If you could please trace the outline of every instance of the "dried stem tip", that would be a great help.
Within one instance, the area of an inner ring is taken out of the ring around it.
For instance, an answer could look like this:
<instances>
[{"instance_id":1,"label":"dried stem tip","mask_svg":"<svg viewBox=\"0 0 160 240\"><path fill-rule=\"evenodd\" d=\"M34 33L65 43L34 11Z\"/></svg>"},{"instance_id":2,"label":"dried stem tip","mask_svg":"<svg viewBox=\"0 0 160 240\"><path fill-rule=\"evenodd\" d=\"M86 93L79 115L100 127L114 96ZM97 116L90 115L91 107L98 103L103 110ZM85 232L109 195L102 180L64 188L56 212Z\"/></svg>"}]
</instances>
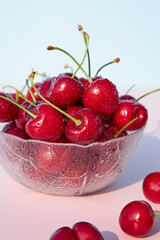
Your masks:
<instances>
[{"instance_id":1,"label":"dried stem tip","mask_svg":"<svg viewBox=\"0 0 160 240\"><path fill-rule=\"evenodd\" d=\"M120 58L116 58L115 57L114 62L118 63L120 60Z\"/></svg>"},{"instance_id":2,"label":"dried stem tip","mask_svg":"<svg viewBox=\"0 0 160 240\"><path fill-rule=\"evenodd\" d=\"M83 30L82 26L78 24L78 29L79 31L83 31Z\"/></svg>"},{"instance_id":3,"label":"dried stem tip","mask_svg":"<svg viewBox=\"0 0 160 240\"><path fill-rule=\"evenodd\" d=\"M49 46L48 45L47 50L54 50L54 47L53 46Z\"/></svg>"},{"instance_id":4,"label":"dried stem tip","mask_svg":"<svg viewBox=\"0 0 160 240\"><path fill-rule=\"evenodd\" d=\"M84 32L85 39L88 40L90 39L89 35L87 34L89 33Z\"/></svg>"},{"instance_id":5,"label":"dried stem tip","mask_svg":"<svg viewBox=\"0 0 160 240\"><path fill-rule=\"evenodd\" d=\"M68 64L65 64L64 67L65 69L69 68Z\"/></svg>"},{"instance_id":6,"label":"dried stem tip","mask_svg":"<svg viewBox=\"0 0 160 240\"><path fill-rule=\"evenodd\" d=\"M36 73L37 72L33 72L27 77L30 79L34 79L34 77Z\"/></svg>"}]
</instances>

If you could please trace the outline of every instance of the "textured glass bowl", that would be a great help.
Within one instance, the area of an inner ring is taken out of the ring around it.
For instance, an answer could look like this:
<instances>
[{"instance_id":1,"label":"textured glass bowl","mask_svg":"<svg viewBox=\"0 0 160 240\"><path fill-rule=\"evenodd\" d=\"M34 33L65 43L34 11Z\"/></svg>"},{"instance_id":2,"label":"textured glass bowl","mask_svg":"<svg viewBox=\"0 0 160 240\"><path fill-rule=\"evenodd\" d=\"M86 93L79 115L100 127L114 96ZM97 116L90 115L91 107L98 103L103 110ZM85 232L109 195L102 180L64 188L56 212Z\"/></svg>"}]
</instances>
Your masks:
<instances>
[{"instance_id":1,"label":"textured glass bowl","mask_svg":"<svg viewBox=\"0 0 160 240\"><path fill-rule=\"evenodd\" d=\"M14 180L36 191L54 195L71 196L81 195L87 193L92 193L105 187L118 177L127 165L143 132L144 128L143 128L129 135L102 143L95 143L85 146L74 144L51 143L34 140L23 140L15 136L0 132L0 161L3 167Z\"/></svg>"}]
</instances>

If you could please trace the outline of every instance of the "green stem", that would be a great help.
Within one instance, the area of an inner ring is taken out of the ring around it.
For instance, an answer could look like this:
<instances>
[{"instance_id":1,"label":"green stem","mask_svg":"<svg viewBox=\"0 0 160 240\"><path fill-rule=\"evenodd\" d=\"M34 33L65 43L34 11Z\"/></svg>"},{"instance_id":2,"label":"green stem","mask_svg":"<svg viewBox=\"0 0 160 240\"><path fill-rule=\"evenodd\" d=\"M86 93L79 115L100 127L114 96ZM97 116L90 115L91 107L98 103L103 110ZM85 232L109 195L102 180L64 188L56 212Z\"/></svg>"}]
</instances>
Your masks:
<instances>
[{"instance_id":1,"label":"green stem","mask_svg":"<svg viewBox=\"0 0 160 240\"><path fill-rule=\"evenodd\" d=\"M131 124L138 119L136 118L138 117L135 118L125 125L114 137L114 139L117 138L118 135L123 131Z\"/></svg>"},{"instance_id":2,"label":"green stem","mask_svg":"<svg viewBox=\"0 0 160 240\"><path fill-rule=\"evenodd\" d=\"M15 101L8 98L4 96L0 95L0 98L2 98L14 104L29 114L31 117L36 118L37 116L29 111L21 105L16 102Z\"/></svg>"},{"instance_id":3,"label":"green stem","mask_svg":"<svg viewBox=\"0 0 160 240\"><path fill-rule=\"evenodd\" d=\"M14 89L16 92L16 99L18 103L17 94L18 92L18 97L20 97L24 100L28 102L34 106L37 106L35 104L27 99L26 98L22 93L23 89L22 90L20 93L19 90L14 87L10 85L6 85L5 87L4 85L2 89L4 89L8 87ZM26 87L26 84L25 85Z\"/></svg>"},{"instance_id":4,"label":"green stem","mask_svg":"<svg viewBox=\"0 0 160 240\"><path fill-rule=\"evenodd\" d=\"M105 64L100 68L98 70L95 75L96 77L100 71L105 67L108 65L113 64L111 63L115 63L114 59L113 61L109 62L106 64Z\"/></svg>"},{"instance_id":5,"label":"green stem","mask_svg":"<svg viewBox=\"0 0 160 240\"><path fill-rule=\"evenodd\" d=\"M23 94L19 93L19 96L24 100L34 106L36 106L36 104L35 104L29 100L25 97L24 96Z\"/></svg>"},{"instance_id":6,"label":"green stem","mask_svg":"<svg viewBox=\"0 0 160 240\"><path fill-rule=\"evenodd\" d=\"M72 76L72 78L74 78L76 74L84 62L85 59L88 51L88 42L87 40L86 47L86 48L84 56L80 64Z\"/></svg>"},{"instance_id":7,"label":"green stem","mask_svg":"<svg viewBox=\"0 0 160 240\"><path fill-rule=\"evenodd\" d=\"M155 212L151 215L156 216L160 216L160 212Z\"/></svg>"},{"instance_id":8,"label":"green stem","mask_svg":"<svg viewBox=\"0 0 160 240\"><path fill-rule=\"evenodd\" d=\"M137 99L136 98L136 102L137 102L144 97L155 92L160 91L160 87L159 89L154 90L147 93L143 95Z\"/></svg>"},{"instance_id":9,"label":"green stem","mask_svg":"<svg viewBox=\"0 0 160 240\"><path fill-rule=\"evenodd\" d=\"M28 83L28 81L30 80L26 79L26 84L31 95L34 102L36 102L36 100L32 91L31 90L31 89Z\"/></svg>"},{"instance_id":10,"label":"green stem","mask_svg":"<svg viewBox=\"0 0 160 240\"><path fill-rule=\"evenodd\" d=\"M34 86L33 77L30 77L31 84L33 88L39 97L45 102L51 106L55 109L60 112L67 117L74 121L77 126L81 124L81 121L74 118L62 110L56 106L54 105L43 97L38 91L36 87Z\"/></svg>"},{"instance_id":11,"label":"green stem","mask_svg":"<svg viewBox=\"0 0 160 240\"><path fill-rule=\"evenodd\" d=\"M90 83L92 83L92 79L89 77L85 71L76 60L71 54L64 50L58 47L53 47L52 50L58 50L64 53L70 57L77 65L79 68L80 66L80 68Z\"/></svg>"},{"instance_id":12,"label":"green stem","mask_svg":"<svg viewBox=\"0 0 160 240\"><path fill-rule=\"evenodd\" d=\"M129 95L127 94L134 88L136 84L134 84L126 91L125 95Z\"/></svg>"},{"instance_id":13,"label":"green stem","mask_svg":"<svg viewBox=\"0 0 160 240\"><path fill-rule=\"evenodd\" d=\"M89 48L87 51L88 65L88 74L90 78L91 76L91 66L90 59ZM83 36L86 47L88 48L87 44L88 44L86 39L85 34L82 29L81 32Z\"/></svg>"},{"instance_id":14,"label":"green stem","mask_svg":"<svg viewBox=\"0 0 160 240\"><path fill-rule=\"evenodd\" d=\"M72 75L73 73L73 68L67 64L64 66L65 69L70 68Z\"/></svg>"}]
</instances>

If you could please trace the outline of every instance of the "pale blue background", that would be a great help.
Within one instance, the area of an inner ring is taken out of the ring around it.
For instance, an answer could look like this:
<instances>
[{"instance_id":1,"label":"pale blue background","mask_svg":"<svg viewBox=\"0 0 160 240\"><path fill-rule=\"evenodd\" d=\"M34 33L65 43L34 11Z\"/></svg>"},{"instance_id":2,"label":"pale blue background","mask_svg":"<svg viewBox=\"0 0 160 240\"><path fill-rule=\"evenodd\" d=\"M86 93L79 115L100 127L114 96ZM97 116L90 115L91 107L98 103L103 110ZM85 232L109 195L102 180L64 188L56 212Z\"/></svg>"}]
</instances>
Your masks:
<instances>
[{"instance_id":1,"label":"pale blue background","mask_svg":"<svg viewBox=\"0 0 160 240\"><path fill-rule=\"evenodd\" d=\"M118 88L128 88L135 83L137 88L160 88L160 0L136 0L132 1L122 0L91 0L87 1L83 0L79 1L70 0L66 1L61 0L57 1L52 0L29 0L25 1L19 0L1 0L0 7L0 87L10 84L18 88L23 85L32 68L41 72L46 72L50 77L66 70L62 67L67 63L75 68L75 64L66 56L60 52L49 52L45 49L49 44L61 47L72 53L78 61L81 61L85 50L84 43L81 34L77 29L77 25L81 24L86 32L90 35L90 49L92 68L92 74L93 76L100 66L116 57L120 57L121 60L119 64L113 64L102 70L101 75L108 78L116 84ZM80 71L78 76L84 76ZM87 63L83 66L87 69Z\"/></svg>"}]
</instances>

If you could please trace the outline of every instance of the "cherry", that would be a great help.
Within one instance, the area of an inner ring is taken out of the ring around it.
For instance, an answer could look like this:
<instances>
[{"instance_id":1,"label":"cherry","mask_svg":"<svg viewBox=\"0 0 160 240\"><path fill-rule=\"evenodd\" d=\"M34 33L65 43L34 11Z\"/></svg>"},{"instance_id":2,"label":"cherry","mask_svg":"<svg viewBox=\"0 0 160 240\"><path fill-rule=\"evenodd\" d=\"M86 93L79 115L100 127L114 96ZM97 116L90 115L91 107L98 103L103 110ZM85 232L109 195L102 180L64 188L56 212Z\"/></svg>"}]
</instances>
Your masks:
<instances>
[{"instance_id":1,"label":"cherry","mask_svg":"<svg viewBox=\"0 0 160 240\"><path fill-rule=\"evenodd\" d=\"M89 83L88 79L84 78L79 78L79 79L82 83L85 90L90 84L90 81ZM96 76L92 78L91 78L93 82L99 79L103 79L102 78L101 76Z\"/></svg>"},{"instance_id":2,"label":"cherry","mask_svg":"<svg viewBox=\"0 0 160 240\"><path fill-rule=\"evenodd\" d=\"M83 94L82 99L84 106L90 108L95 111L101 114L108 115L113 113L118 107L118 93L116 87L112 82L107 79L97 79L96 81L92 82L88 88L86 88Z\"/></svg>"},{"instance_id":3,"label":"cherry","mask_svg":"<svg viewBox=\"0 0 160 240\"><path fill-rule=\"evenodd\" d=\"M18 107L11 102L6 99L9 99L14 102L14 101L10 94L8 93L0 92L0 122L7 122L14 121L18 113Z\"/></svg>"},{"instance_id":4,"label":"cherry","mask_svg":"<svg viewBox=\"0 0 160 240\"><path fill-rule=\"evenodd\" d=\"M38 88L39 93L46 99L49 100L50 95L51 91L51 89L52 81L53 83L56 78L57 77L51 77L53 78L48 78L43 81ZM37 97L38 101L40 98L38 95Z\"/></svg>"},{"instance_id":5,"label":"cherry","mask_svg":"<svg viewBox=\"0 0 160 240\"><path fill-rule=\"evenodd\" d=\"M142 188L143 190L143 192L146 198L155 203L160 203L160 172L153 172L149 174L145 177L145 178L143 182Z\"/></svg>"},{"instance_id":6,"label":"cherry","mask_svg":"<svg viewBox=\"0 0 160 240\"><path fill-rule=\"evenodd\" d=\"M26 117L26 111L24 111L24 110L20 108L19 110L16 118L15 121L17 128L24 129L25 129L25 126L27 122ZM30 104L29 102L25 101L20 105L23 106L25 108L27 108Z\"/></svg>"},{"instance_id":7,"label":"cherry","mask_svg":"<svg viewBox=\"0 0 160 240\"><path fill-rule=\"evenodd\" d=\"M60 77L68 77L72 78L73 74L74 73L66 72L64 73L62 73L57 76ZM79 81L79 78L76 76L74 76L74 80L75 79Z\"/></svg>"},{"instance_id":8,"label":"cherry","mask_svg":"<svg viewBox=\"0 0 160 240\"><path fill-rule=\"evenodd\" d=\"M25 128L27 133L31 138L39 140L44 140L51 139L57 140L63 134L64 128L64 119L62 114L55 109L49 105L45 103L41 103L34 107L34 118L31 119L26 123Z\"/></svg>"},{"instance_id":9,"label":"cherry","mask_svg":"<svg viewBox=\"0 0 160 240\"><path fill-rule=\"evenodd\" d=\"M26 130L24 130L17 128L16 124L13 122L9 122L11 123L6 124L2 130L2 132L3 132L19 137L26 140L30 138L25 131Z\"/></svg>"},{"instance_id":10,"label":"cherry","mask_svg":"<svg viewBox=\"0 0 160 240\"><path fill-rule=\"evenodd\" d=\"M127 100L136 101L136 99L131 95L121 95L119 98L120 101Z\"/></svg>"},{"instance_id":11,"label":"cherry","mask_svg":"<svg viewBox=\"0 0 160 240\"><path fill-rule=\"evenodd\" d=\"M102 134L99 140L97 141L101 142L105 142L114 138L117 133L121 130L120 128L112 124L105 124L103 128ZM124 131L123 131L116 137L120 137L125 136L128 134Z\"/></svg>"},{"instance_id":12,"label":"cherry","mask_svg":"<svg viewBox=\"0 0 160 240\"><path fill-rule=\"evenodd\" d=\"M57 230L51 235L50 240L104 240L99 230L92 224L88 222L78 222L74 224L72 228L66 227L68 226L62 227Z\"/></svg>"},{"instance_id":13,"label":"cherry","mask_svg":"<svg viewBox=\"0 0 160 240\"><path fill-rule=\"evenodd\" d=\"M81 96L83 92L83 87L82 83L74 78L63 76L59 77L57 77L52 83L50 91L49 101L58 107L62 109L66 109L68 107L72 106L77 103Z\"/></svg>"},{"instance_id":14,"label":"cherry","mask_svg":"<svg viewBox=\"0 0 160 240\"><path fill-rule=\"evenodd\" d=\"M28 90L26 96L27 99L29 100L39 100L37 98L37 94L31 85L30 91ZM38 82L34 84L36 88L39 88L41 84L42 83ZM34 97L34 99L33 98L30 92L31 90L32 93Z\"/></svg>"},{"instance_id":15,"label":"cherry","mask_svg":"<svg viewBox=\"0 0 160 240\"><path fill-rule=\"evenodd\" d=\"M77 238L76 238L72 229L68 227L64 227L60 228L54 232L51 236L49 240L77 240Z\"/></svg>"},{"instance_id":16,"label":"cherry","mask_svg":"<svg viewBox=\"0 0 160 240\"><path fill-rule=\"evenodd\" d=\"M71 116L74 116L81 108L82 110L82 106L78 106L74 105L75 106L72 106L66 109L65 112Z\"/></svg>"},{"instance_id":17,"label":"cherry","mask_svg":"<svg viewBox=\"0 0 160 240\"><path fill-rule=\"evenodd\" d=\"M74 143L81 144L88 144L93 142L97 140L100 136L102 132L103 126L103 124L101 118L92 110L88 108L81 108L74 116L74 118L80 120L80 124L78 125L74 124L76 123L71 120L68 120L65 127L65 134L69 141Z\"/></svg>"},{"instance_id":18,"label":"cherry","mask_svg":"<svg viewBox=\"0 0 160 240\"><path fill-rule=\"evenodd\" d=\"M153 229L155 216L159 215L159 213L154 213L151 207L147 202L143 201L140 201L136 200L138 201L133 201L127 204L122 210L119 217L119 223L121 228L125 233L134 237L143 237L149 234L152 230Z\"/></svg>"},{"instance_id":19,"label":"cherry","mask_svg":"<svg viewBox=\"0 0 160 240\"><path fill-rule=\"evenodd\" d=\"M75 235L77 240L90 240L88 239L97 240L104 240L100 232L93 224L86 222L79 222L73 225L73 231Z\"/></svg>"},{"instance_id":20,"label":"cherry","mask_svg":"<svg viewBox=\"0 0 160 240\"><path fill-rule=\"evenodd\" d=\"M10 93L10 95L16 102L17 100L17 94L15 93ZM21 104L25 101L24 100L23 98L18 96L18 103Z\"/></svg>"},{"instance_id":21,"label":"cherry","mask_svg":"<svg viewBox=\"0 0 160 240\"><path fill-rule=\"evenodd\" d=\"M119 105L116 111L114 112L112 120L114 124L120 128L122 128L128 123L135 118L137 118L137 120L135 121L126 128L125 130L131 131L140 129L141 128L146 124L148 118L148 114L147 110L144 106L137 102L129 101L126 100L119 103Z\"/></svg>"}]
</instances>

